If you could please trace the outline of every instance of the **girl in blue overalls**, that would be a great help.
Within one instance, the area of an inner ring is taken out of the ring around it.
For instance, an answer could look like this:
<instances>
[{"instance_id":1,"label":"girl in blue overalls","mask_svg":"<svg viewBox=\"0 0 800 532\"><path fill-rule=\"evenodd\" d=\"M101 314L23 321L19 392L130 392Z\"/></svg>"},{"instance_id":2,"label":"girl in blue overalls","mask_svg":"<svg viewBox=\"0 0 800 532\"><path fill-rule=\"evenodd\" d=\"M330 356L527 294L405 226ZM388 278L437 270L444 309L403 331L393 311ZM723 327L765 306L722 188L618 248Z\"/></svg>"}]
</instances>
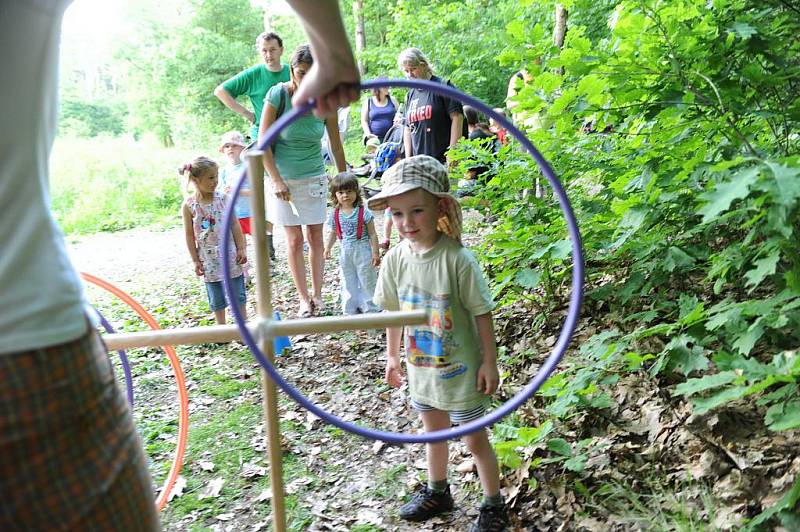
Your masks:
<instances>
[{"instance_id":1,"label":"girl in blue overalls","mask_svg":"<svg viewBox=\"0 0 800 532\"><path fill-rule=\"evenodd\" d=\"M334 208L328 217L327 224L330 231L326 240L324 254L326 260L332 257L332 249L337 239L341 242L339 255L342 308L343 314L353 314L380 311L379 307L372 302L377 276L376 269L380 264L380 256L377 235L372 214L365 206L360 195L357 177L351 172L342 172L332 179L330 185L331 200Z\"/></svg>"}]
</instances>

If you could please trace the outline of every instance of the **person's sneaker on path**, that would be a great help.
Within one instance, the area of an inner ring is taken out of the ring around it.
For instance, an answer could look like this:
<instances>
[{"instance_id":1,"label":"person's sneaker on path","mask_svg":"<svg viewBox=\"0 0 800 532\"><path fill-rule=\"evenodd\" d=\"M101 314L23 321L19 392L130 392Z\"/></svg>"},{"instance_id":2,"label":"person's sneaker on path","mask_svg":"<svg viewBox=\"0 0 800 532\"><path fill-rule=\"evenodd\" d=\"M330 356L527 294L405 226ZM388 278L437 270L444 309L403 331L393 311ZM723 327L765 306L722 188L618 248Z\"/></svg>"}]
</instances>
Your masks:
<instances>
[{"instance_id":1,"label":"person's sneaker on path","mask_svg":"<svg viewBox=\"0 0 800 532\"><path fill-rule=\"evenodd\" d=\"M470 532L502 532L506 531L509 525L509 521L505 505L493 506L484 504L480 508L480 515L470 528Z\"/></svg>"},{"instance_id":2,"label":"person's sneaker on path","mask_svg":"<svg viewBox=\"0 0 800 532\"><path fill-rule=\"evenodd\" d=\"M410 501L402 506L399 510L399 514L400 518L409 521L419 522L427 520L435 516L452 510L454 505L449 486L445 488L443 492L439 492L435 491L425 484L414 495Z\"/></svg>"}]
</instances>

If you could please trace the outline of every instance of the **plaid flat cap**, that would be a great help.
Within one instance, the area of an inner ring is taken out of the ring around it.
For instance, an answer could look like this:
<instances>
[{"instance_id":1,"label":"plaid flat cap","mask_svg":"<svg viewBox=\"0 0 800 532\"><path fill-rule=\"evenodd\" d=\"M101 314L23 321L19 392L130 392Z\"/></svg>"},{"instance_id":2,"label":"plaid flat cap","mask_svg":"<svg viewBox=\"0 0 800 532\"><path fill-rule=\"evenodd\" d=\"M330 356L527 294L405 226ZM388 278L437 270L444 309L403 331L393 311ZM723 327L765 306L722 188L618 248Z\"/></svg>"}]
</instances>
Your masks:
<instances>
[{"instance_id":1,"label":"plaid flat cap","mask_svg":"<svg viewBox=\"0 0 800 532\"><path fill-rule=\"evenodd\" d=\"M387 207L387 199L418 188L422 188L437 196L455 198L449 194L450 183L446 167L435 158L425 155L418 155L403 159L394 165L385 172L381 180L382 186L382 191L368 200L368 207L372 210L379 211Z\"/></svg>"}]
</instances>

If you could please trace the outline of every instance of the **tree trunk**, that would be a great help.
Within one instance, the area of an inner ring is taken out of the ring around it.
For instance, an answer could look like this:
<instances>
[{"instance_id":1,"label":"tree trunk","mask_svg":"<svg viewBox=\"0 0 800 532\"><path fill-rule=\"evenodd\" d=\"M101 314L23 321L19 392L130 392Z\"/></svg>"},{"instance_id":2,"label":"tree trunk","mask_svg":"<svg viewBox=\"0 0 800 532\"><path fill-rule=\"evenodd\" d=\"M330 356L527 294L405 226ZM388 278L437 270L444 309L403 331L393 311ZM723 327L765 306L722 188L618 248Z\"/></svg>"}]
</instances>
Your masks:
<instances>
[{"instance_id":1,"label":"tree trunk","mask_svg":"<svg viewBox=\"0 0 800 532\"><path fill-rule=\"evenodd\" d=\"M568 14L562 3L556 3L555 8L555 21L553 37L554 45L560 49L563 48L567 27L567 18ZM557 74L563 74L564 70L562 66L556 69Z\"/></svg>"},{"instance_id":2,"label":"tree trunk","mask_svg":"<svg viewBox=\"0 0 800 532\"><path fill-rule=\"evenodd\" d=\"M354 0L352 7L355 20L355 28L356 34L355 38L356 56L358 60L358 66L360 74L364 76L367 71L366 65L363 58L363 54L365 47L365 32L364 27L363 4L363 0Z\"/></svg>"},{"instance_id":3,"label":"tree trunk","mask_svg":"<svg viewBox=\"0 0 800 532\"><path fill-rule=\"evenodd\" d=\"M553 37L554 41L554 45L560 48L563 48L567 25L567 12L561 3L556 3L555 8L555 24Z\"/></svg>"}]
</instances>

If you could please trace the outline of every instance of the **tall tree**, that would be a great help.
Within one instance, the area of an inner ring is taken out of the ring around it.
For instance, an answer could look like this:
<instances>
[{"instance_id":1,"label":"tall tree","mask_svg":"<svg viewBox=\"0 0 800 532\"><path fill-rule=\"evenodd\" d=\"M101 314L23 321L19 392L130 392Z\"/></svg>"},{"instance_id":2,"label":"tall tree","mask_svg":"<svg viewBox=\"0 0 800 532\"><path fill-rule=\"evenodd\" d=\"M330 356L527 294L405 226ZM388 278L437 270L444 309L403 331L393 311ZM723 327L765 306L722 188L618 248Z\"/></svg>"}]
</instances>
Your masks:
<instances>
[{"instance_id":1,"label":"tall tree","mask_svg":"<svg viewBox=\"0 0 800 532\"><path fill-rule=\"evenodd\" d=\"M355 0L352 4L353 13L355 18L355 43L356 55L358 59L358 67L362 76L368 72L364 58L364 52L366 48L365 32L363 10L363 0Z\"/></svg>"}]
</instances>

